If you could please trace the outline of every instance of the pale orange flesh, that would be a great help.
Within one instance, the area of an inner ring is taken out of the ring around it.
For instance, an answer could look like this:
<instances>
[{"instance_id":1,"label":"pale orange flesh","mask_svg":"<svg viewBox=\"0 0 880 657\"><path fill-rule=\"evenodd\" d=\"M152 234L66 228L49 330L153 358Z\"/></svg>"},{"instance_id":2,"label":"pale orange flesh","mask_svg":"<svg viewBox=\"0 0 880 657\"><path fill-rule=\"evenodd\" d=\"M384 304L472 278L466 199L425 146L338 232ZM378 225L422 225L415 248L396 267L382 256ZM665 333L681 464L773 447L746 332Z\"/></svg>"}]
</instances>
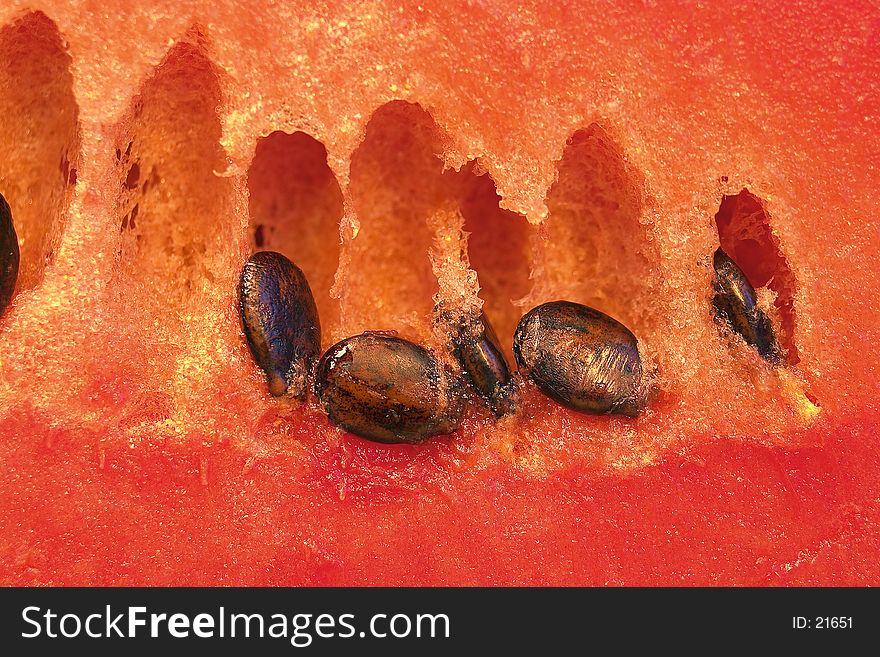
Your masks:
<instances>
[{"instance_id":1,"label":"pale orange flesh","mask_svg":"<svg viewBox=\"0 0 880 657\"><path fill-rule=\"evenodd\" d=\"M143 573L161 571L172 581L189 567L211 581L254 546L277 552L234 581L363 582L483 581L584 583L629 582L626 565L638 562L639 582L798 582L846 573L860 583L876 569L878 363L880 84L876 7L871 3L631 4L570 9L570 3L509 3L375 2L306 7L293 3L163 0L98 14L91 2L7 0L0 9L0 190L11 204L23 248L18 296L0 322L0 442L5 526L19 527L0 543L6 582L144 581ZM518 413L498 421L477 403L453 436L400 450L340 435L314 405L272 399L242 337L234 296L239 269L256 244L263 225L262 247L283 250L307 271L321 312L325 343L370 329L395 330L445 354L446 337L431 324L433 307L484 303L507 349L518 317L533 305L560 298L587 303L622 320L637 335L653 388L647 409L638 419L594 417L565 410L524 384ZM777 370L714 320L711 305L711 255L720 244L739 260L785 339L791 365ZM149 526L135 570L110 525L116 497L138 512L126 517L129 534ZM82 572L66 572L52 554L91 554L94 539L107 561L82 559ZM186 549L199 523L215 524L215 550ZM361 549L370 534L370 554L423 547L383 569ZM523 563L533 548L549 559L545 575ZM151 553L180 546L180 562L167 552L151 572ZM38 524L47 542L29 537ZM738 558L724 559L727 539Z\"/></svg>"},{"instance_id":2,"label":"pale orange flesh","mask_svg":"<svg viewBox=\"0 0 880 657\"><path fill-rule=\"evenodd\" d=\"M312 281L325 326L325 344L367 329L395 330L441 351L449 345L430 328L433 304L479 293L508 349L519 314L538 303L561 298L587 303L620 319L637 334L653 377L654 402L640 419L620 425L562 411L566 427L551 439L537 429L561 411L530 395L516 432L482 440L477 450L525 449L549 469L582 459L605 466L636 467L708 435L740 435L783 444L811 421L796 401L810 398L830 414L876 403L871 387L846 388L848 372L873 357L855 345L877 330L867 300L855 307L847 300L876 290L870 283L870 183L868 123L856 119L842 149L836 115L807 102L819 84L786 95L784 83L765 80L763 58L719 47L706 59L682 47L698 37L671 32L661 44L646 27L663 18L647 9L620 22L590 12L568 17L563 10L511 15L488 2L451 16L434 7L339 9L332 18L269 7L238 17L235 3L220 3L209 21L201 3L162 3L129 13L93 22L77 2L35 13L19 0L2 9L0 39L4 151L0 177L22 237L21 293L3 323L3 395L11 403L26 389L33 405L65 422L110 424L136 412L134 399L161 399L161 421L123 431L171 431L176 440L222 431L238 445L251 443L253 418L278 411L242 342L234 305L234 286L240 264L253 248L277 248L300 262ZM740 257L768 289L793 364L784 382L736 337L718 330L709 303L712 250L738 238ZM746 188L760 209L760 247L749 250L748 226L755 208L721 204ZM479 43L501 27L521 40L486 58ZM823 280L825 259L850 259L852 277ZM629 33L639 47L608 50L601 35ZM472 290L443 272L469 264L478 277ZM872 78L846 68L825 73L842 86ZM763 90L746 93L716 72L732 70ZM842 95L840 112L855 112L870 94ZM682 48L679 62L651 56L662 47ZM809 130L815 139L787 149L788 136ZM836 187L814 195L811 178L836 181ZM446 31L469 25L468 39L447 40ZM81 360L98 343L106 345L104 356ZM727 17L705 12L706 29ZM684 75L688 84L662 84L663 79Z\"/></svg>"}]
</instances>

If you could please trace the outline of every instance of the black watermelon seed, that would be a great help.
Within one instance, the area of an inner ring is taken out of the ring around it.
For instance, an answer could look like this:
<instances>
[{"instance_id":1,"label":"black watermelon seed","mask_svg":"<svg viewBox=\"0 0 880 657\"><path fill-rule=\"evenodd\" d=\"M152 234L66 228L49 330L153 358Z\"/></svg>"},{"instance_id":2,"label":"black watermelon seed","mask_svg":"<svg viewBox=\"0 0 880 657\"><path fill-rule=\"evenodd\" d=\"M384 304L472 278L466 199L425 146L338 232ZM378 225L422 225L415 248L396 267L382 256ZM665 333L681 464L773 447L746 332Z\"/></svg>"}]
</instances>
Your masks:
<instances>
[{"instance_id":1,"label":"black watermelon seed","mask_svg":"<svg viewBox=\"0 0 880 657\"><path fill-rule=\"evenodd\" d=\"M239 288L239 308L245 334L251 351L256 361L266 374L271 394L278 397L287 393L302 400L306 395L313 365L320 352L321 333L318 312L311 290L303 273L295 264L279 253L266 251L254 254L247 262L241 272Z\"/></svg>"},{"instance_id":2,"label":"black watermelon seed","mask_svg":"<svg viewBox=\"0 0 880 657\"><path fill-rule=\"evenodd\" d=\"M724 321L765 359L774 364L783 364L783 353L777 341L771 322L765 313L758 307L755 290L744 273L722 249L718 248L715 252L713 262L715 272L713 306L718 317Z\"/></svg>"},{"instance_id":3,"label":"black watermelon seed","mask_svg":"<svg viewBox=\"0 0 880 657\"><path fill-rule=\"evenodd\" d=\"M0 193L0 314L2 314L12 299L15 289L19 267L19 250L18 239L15 231L10 207L4 197Z\"/></svg>"},{"instance_id":4,"label":"black watermelon seed","mask_svg":"<svg viewBox=\"0 0 880 657\"><path fill-rule=\"evenodd\" d=\"M514 408L510 369L496 334L484 312L479 317L471 321L463 321L457 333L452 338L455 356L472 385L487 402L494 413L499 417L512 412Z\"/></svg>"},{"instance_id":5,"label":"black watermelon seed","mask_svg":"<svg viewBox=\"0 0 880 657\"><path fill-rule=\"evenodd\" d=\"M642 383L642 367L637 340L630 330L618 321L596 310L580 304L564 301L555 301L538 306L527 313L518 324L514 340L514 354L520 369L533 381L542 392L564 405L575 410L597 414L614 413L635 417L646 404Z\"/></svg>"},{"instance_id":6,"label":"black watermelon seed","mask_svg":"<svg viewBox=\"0 0 880 657\"><path fill-rule=\"evenodd\" d=\"M431 436L450 433L458 427L462 412L461 396L454 382L429 350L404 339L386 334L368 332L344 340L331 347L322 357L316 369L316 394L332 422L350 432L365 438L384 443L419 443Z\"/></svg>"}]
</instances>

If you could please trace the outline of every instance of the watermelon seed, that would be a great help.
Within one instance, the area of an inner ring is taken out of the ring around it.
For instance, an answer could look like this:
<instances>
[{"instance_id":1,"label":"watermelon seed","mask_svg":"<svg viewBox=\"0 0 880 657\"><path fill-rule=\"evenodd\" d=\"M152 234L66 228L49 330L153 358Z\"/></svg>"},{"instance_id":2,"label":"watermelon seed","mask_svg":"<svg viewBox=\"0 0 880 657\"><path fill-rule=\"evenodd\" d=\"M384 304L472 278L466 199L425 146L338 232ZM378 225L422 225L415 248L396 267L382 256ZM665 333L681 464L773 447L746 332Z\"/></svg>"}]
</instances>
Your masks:
<instances>
[{"instance_id":1,"label":"watermelon seed","mask_svg":"<svg viewBox=\"0 0 880 657\"><path fill-rule=\"evenodd\" d=\"M314 362L320 353L321 332L318 312L311 290L303 272L281 253L265 251L252 255L242 269L239 285L239 309L245 335L253 357L264 371L268 380L270 393L274 396L289 394L301 400L306 396Z\"/></svg>"},{"instance_id":2,"label":"watermelon seed","mask_svg":"<svg viewBox=\"0 0 880 657\"><path fill-rule=\"evenodd\" d=\"M496 334L484 311L478 318L462 322L457 333L451 337L456 358L475 389L487 402L495 414L500 417L513 411L514 406L512 397L514 389L511 383L510 369Z\"/></svg>"},{"instance_id":3,"label":"watermelon seed","mask_svg":"<svg viewBox=\"0 0 880 657\"><path fill-rule=\"evenodd\" d=\"M316 369L315 384L316 394L332 423L352 433L371 440L384 443L419 443L431 436L451 433L459 426L463 408L462 397L455 381L428 349L396 336L377 332L367 332L342 341L333 346L323 355Z\"/></svg>"},{"instance_id":4,"label":"watermelon seed","mask_svg":"<svg viewBox=\"0 0 880 657\"><path fill-rule=\"evenodd\" d=\"M566 301L555 301L535 307L521 319L514 337L514 355L521 371L533 381L542 392L565 406L578 411L596 414L619 414L635 417L647 403L642 377L643 371L636 337L627 327L604 313L583 305Z\"/></svg>"},{"instance_id":5,"label":"watermelon seed","mask_svg":"<svg viewBox=\"0 0 880 657\"><path fill-rule=\"evenodd\" d=\"M715 252L713 260L715 275L713 285L715 292L713 299L713 306L717 317L728 325L750 345L754 347L763 358L776 365L782 365L784 358L769 318L758 306L755 290L744 273L730 257L719 247Z\"/></svg>"}]
</instances>

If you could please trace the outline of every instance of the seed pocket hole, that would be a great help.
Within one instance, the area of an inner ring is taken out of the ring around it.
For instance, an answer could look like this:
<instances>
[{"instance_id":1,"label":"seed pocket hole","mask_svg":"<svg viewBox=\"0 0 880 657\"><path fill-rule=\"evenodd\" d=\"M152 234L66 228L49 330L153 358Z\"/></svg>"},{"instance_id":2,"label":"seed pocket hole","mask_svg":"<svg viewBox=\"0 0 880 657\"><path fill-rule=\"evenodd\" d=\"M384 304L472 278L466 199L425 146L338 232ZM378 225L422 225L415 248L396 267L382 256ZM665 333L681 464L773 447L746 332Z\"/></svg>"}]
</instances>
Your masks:
<instances>
[{"instance_id":1,"label":"seed pocket hole","mask_svg":"<svg viewBox=\"0 0 880 657\"><path fill-rule=\"evenodd\" d=\"M524 215L499 208L500 198L490 174L476 175L472 164L461 171L460 209L465 221L464 229L468 234L468 254L471 268L477 272L480 286L479 296L484 302L484 309L495 328L501 344L508 356L512 358L513 333L523 311L513 303L527 295L529 289L530 255L530 227Z\"/></svg>"},{"instance_id":2,"label":"seed pocket hole","mask_svg":"<svg viewBox=\"0 0 880 657\"><path fill-rule=\"evenodd\" d=\"M398 329L405 333L428 334L433 304L432 298L439 288L432 269L429 255L434 234L428 225L428 219L448 198L448 184L442 173L442 162L437 156L442 150L441 133L430 115L421 106L396 100L378 108L368 123L364 140L354 153L351 163L351 195L359 226L356 236L347 245L349 278L345 299L348 329L357 332L367 329Z\"/></svg>"},{"instance_id":3,"label":"seed pocket hole","mask_svg":"<svg viewBox=\"0 0 880 657\"><path fill-rule=\"evenodd\" d=\"M339 303L329 295L339 262L340 246L339 225L343 215L343 196L337 180L327 163L326 149L320 142L302 132L291 134L278 131L260 140L248 174L250 223L249 233L253 249L280 252L295 263L305 274L319 310L324 336L330 336L339 320Z\"/></svg>"},{"instance_id":4,"label":"seed pocket hole","mask_svg":"<svg viewBox=\"0 0 880 657\"><path fill-rule=\"evenodd\" d=\"M201 294L221 294L215 285L221 272L231 273L232 248L238 231L232 204L232 182L213 173L225 169L226 161L219 143L221 131L217 109L221 102L220 86L214 69L200 48L184 41L171 49L153 76L145 82L125 121L116 154L119 179L122 236L120 269L136 287L147 290L156 307L175 312L191 310Z\"/></svg>"},{"instance_id":5,"label":"seed pocket hole","mask_svg":"<svg viewBox=\"0 0 880 657\"><path fill-rule=\"evenodd\" d=\"M140 176L140 168L138 163L133 163L129 169L125 184L126 188L130 190L137 188Z\"/></svg>"},{"instance_id":6,"label":"seed pocket hole","mask_svg":"<svg viewBox=\"0 0 880 657\"><path fill-rule=\"evenodd\" d=\"M721 247L743 272L760 296L762 287L771 290L774 298L773 303L778 314L780 334L777 338L787 354L786 359L789 364L797 364L800 360L793 339L795 323L794 293L796 288L796 280L784 256L778 239L771 229L770 219L761 200L744 188L739 194L724 196L718 212L715 217Z\"/></svg>"},{"instance_id":7,"label":"seed pocket hole","mask_svg":"<svg viewBox=\"0 0 880 657\"><path fill-rule=\"evenodd\" d=\"M265 248L266 244L265 233L265 225L259 224L253 227L253 237L254 245L256 249L261 249Z\"/></svg>"},{"instance_id":8,"label":"seed pocket hole","mask_svg":"<svg viewBox=\"0 0 880 657\"><path fill-rule=\"evenodd\" d=\"M547 198L549 214L537 244L539 268L535 270L537 301L567 300L587 305L603 312L622 322L640 338L646 338L659 324L656 293L660 278L658 253L648 225L642 223L644 196L644 182L625 162L619 149L603 129L594 123L586 129L577 131L569 140L557 168L558 177Z\"/></svg>"},{"instance_id":9,"label":"seed pocket hole","mask_svg":"<svg viewBox=\"0 0 880 657\"><path fill-rule=\"evenodd\" d=\"M73 80L70 71L71 58L66 52L56 25L43 13L33 11L0 30L0 125L0 143L3 153L0 163L0 191L10 205L20 246L19 291L33 288L41 281L45 267L60 244L65 216L72 196L79 153L78 107L73 94Z\"/></svg>"}]
</instances>

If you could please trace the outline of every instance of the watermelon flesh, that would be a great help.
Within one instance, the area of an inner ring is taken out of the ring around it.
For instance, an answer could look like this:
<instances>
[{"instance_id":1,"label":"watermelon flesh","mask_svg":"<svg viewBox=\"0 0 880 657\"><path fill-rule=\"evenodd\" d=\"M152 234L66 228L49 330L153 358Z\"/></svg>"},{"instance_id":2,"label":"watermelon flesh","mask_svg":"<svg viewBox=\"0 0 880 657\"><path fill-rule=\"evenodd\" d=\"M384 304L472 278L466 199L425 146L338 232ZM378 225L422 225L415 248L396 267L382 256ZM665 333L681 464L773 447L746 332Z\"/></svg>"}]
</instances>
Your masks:
<instances>
[{"instance_id":1,"label":"watermelon flesh","mask_svg":"<svg viewBox=\"0 0 880 657\"><path fill-rule=\"evenodd\" d=\"M23 255L18 294L0 322L0 582L22 584L853 584L878 581L877 319L878 113L878 9L865 2L797 7L778 2L712 7L687 3L573 10L557 5L479 2L453 12L435 2L301 8L160 0L95 17L87 4L11 1L0 10L0 189L12 207ZM568 412L524 384L518 413L498 421L477 403L456 434L417 446L380 446L337 431L316 406L272 399L241 335L234 296L239 268L253 248L278 248L300 264L314 287L326 344L367 329L391 329L442 351L445 335L430 322L433 305L487 308L507 349L518 317L537 303L562 298L592 305L624 321L643 342L655 385L650 407L636 421ZM774 369L716 323L711 312L711 255L720 243L748 270L789 349L789 367Z\"/></svg>"}]
</instances>

